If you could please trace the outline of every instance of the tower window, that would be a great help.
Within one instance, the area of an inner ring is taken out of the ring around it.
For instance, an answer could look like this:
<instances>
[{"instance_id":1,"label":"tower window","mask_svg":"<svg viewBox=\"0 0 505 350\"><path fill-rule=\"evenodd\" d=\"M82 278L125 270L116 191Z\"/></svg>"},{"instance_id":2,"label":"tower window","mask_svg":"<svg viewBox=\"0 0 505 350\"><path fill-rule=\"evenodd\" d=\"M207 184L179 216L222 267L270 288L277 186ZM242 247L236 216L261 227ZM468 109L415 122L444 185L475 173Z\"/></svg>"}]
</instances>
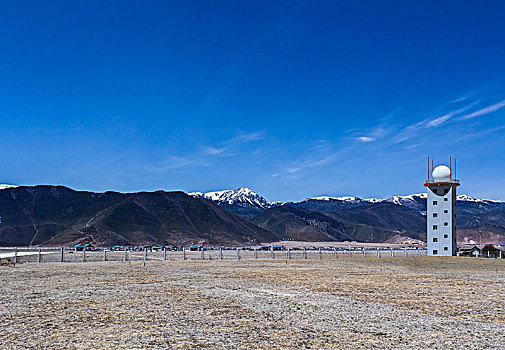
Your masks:
<instances>
[{"instance_id":1,"label":"tower window","mask_svg":"<svg viewBox=\"0 0 505 350\"><path fill-rule=\"evenodd\" d=\"M437 213L433 213L433 217L437 217L438 216Z\"/></svg>"},{"instance_id":2,"label":"tower window","mask_svg":"<svg viewBox=\"0 0 505 350\"><path fill-rule=\"evenodd\" d=\"M438 228L438 226L437 225L433 225L433 230L437 230Z\"/></svg>"},{"instance_id":3,"label":"tower window","mask_svg":"<svg viewBox=\"0 0 505 350\"><path fill-rule=\"evenodd\" d=\"M433 240L433 242L438 242L438 238L434 237Z\"/></svg>"},{"instance_id":4,"label":"tower window","mask_svg":"<svg viewBox=\"0 0 505 350\"><path fill-rule=\"evenodd\" d=\"M448 247L444 247L444 251L447 251L448 249Z\"/></svg>"},{"instance_id":5,"label":"tower window","mask_svg":"<svg viewBox=\"0 0 505 350\"><path fill-rule=\"evenodd\" d=\"M444 226L448 226L448 222L444 222Z\"/></svg>"},{"instance_id":6,"label":"tower window","mask_svg":"<svg viewBox=\"0 0 505 350\"><path fill-rule=\"evenodd\" d=\"M433 189L433 193L436 194L438 193L438 191L435 187L435 189Z\"/></svg>"},{"instance_id":7,"label":"tower window","mask_svg":"<svg viewBox=\"0 0 505 350\"><path fill-rule=\"evenodd\" d=\"M444 201L448 201L448 198L444 198Z\"/></svg>"},{"instance_id":8,"label":"tower window","mask_svg":"<svg viewBox=\"0 0 505 350\"><path fill-rule=\"evenodd\" d=\"M437 205L438 204L437 201L433 201L433 205Z\"/></svg>"},{"instance_id":9,"label":"tower window","mask_svg":"<svg viewBox=\"0 0 505 350\"><path fill-rule=\"evenodd\" d=\"M438 250L433 250L433 255L437 255L438 254Z\"/></svg>"},{"instance_id":10,"label":"tower window","mask_svg":"<svg viewBox=\"0 0 505 350\"><path fill-rule=\"evenodd\" d=\"M450 189L445 188L444 190L444 194L447 194L449 190Z\"/></svg>"},{"instance_id":11,"label":"tower window","mask_svg":"<svg viewBox=\"0 0 505 350\"><path fill-rule=\"evenodd\" d=\"M447 208L445 211L444 209L444 213L448 213L448 212Z\"/></svg>"},{"instance_id":12,"label":"tower window","mask_svg":"<svg viewBox=\"0 0 505 350\"><path fill-rule=\"evenodd\" d=\"M444 238L448 238L448 235L446 234L445 233Z\"/></svg>"}]
</instances>

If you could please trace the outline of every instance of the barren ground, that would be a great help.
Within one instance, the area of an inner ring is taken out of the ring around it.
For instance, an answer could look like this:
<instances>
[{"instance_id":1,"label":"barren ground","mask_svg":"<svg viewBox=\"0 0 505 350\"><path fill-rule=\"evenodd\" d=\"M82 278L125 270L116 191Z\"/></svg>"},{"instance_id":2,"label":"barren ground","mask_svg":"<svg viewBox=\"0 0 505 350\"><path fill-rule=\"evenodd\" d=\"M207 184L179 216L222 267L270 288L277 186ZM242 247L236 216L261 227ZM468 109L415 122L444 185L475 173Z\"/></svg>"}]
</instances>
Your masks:
<instances>
[{"instance_id":1,"label":"barren ground","mask_svg":"<svg viewBox=\"0 0 505 350\"><path fill-rule=\"evenodd\" d=\"M326 349L385 348L406 349L449 348L503 348L505 343L505 259L402 257L376 259L371 256L342 256L337 259L326 256L321 261L313 260L172 261L124 262L117 261L74 263L26 263L13 266L0 266L0 349L46 348L171 349L207 348L232 349L322 348Z\"/></svg>"}]
</instances>

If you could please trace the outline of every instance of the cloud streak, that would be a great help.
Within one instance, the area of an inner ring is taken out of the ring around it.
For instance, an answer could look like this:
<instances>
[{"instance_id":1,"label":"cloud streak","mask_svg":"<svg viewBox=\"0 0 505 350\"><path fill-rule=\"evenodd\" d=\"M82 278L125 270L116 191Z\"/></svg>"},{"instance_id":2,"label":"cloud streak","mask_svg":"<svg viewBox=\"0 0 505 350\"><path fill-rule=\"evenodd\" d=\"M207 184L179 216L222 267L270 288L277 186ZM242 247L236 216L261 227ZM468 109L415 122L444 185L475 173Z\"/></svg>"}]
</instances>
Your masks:
<instances>
[{"instance_id":1,"label":"cloud streak","mask_svg":"<svg viewBox=\"0 0 505 350\"><path fill-rule=\"evenodd\" d=\"M178 155L169 155L164 162L158 165L148 168L152 171L157 172L161 172L169 170L180 169L188 167L208 167L212 165L212 159L230 157L237 154L241 145L259 141L267 137L267 132L263 130L258 132L248 133L243 133L221 142L214 146L203 145L197 146L197 151L190 154L182 156Z\"/></svg>"},{"instance_id":2,"label":"cloud streak","mask_svg":"<svg viewBox=\"0 0 505 350\"><path fill-rule=\"evenodd\" d=\"M152 172L161 172L169 170L173 170L183 168L189 166L204 166L208 167L212 164L202 159L187 157L168 156L168 158L162 163L156 166L149 167Z\"/></svg>"},{"instance_id":3,"label":"cloud streak","mask_svg":"<svg viewBox=\"0 0 505 350\"><path fill-rule=\"evenodd\" d=\"M337 157L337 154L331 154L322 158L308 159L305 160L300 162L294 162L291 167L287 168L286 172L290 174L295 174L307 168L311 168L316 167L330 163ZM275 177L279 174L274 174Z\"/></svg>"},{"instance_id":4,"label":"cloud streak","mask_svg":"<svg viewBox=\"0 0 505 350\"><path fill-rule=\"evenodd\" d=\"M375 138L367 136L359 136L361 137L357 137L356 140L362 142L372 142L376 140Z\"/></svg>"},{"instance_id":5,"label":"cloud streak","mask_svg":"<svg viewBox=\"0 0 505 350\"><path fill-rule=\"evenodd\" d=\"M505 107L505 100L504 100L497 103L479 110L463 116L459 119L464 120L471 119L480 116L488 114L496 111L504 107Z\"/></svg>"},{"instance_id":6,"label":"cloud streak","mask_svg":"<svg viewBox=\"0 0 505 350\"><path fill-rule=\"evenodd\" d=\"M335 168L335 164L354 164L358 158L372 160L378 158L398 157L406 159L418 156L420 153L431 152L438 149L454 149L456 143L468 140L481 138L494 132L501 131L504 127L500 125L486 125L487 129L483 129L484 125L468 125L466 120L497 111L505 106L505 100L470 113L481 101L473 97L466 97L441 105L442 112L406 125L402 125L389 120L371 128L363 130L352 129L325 147L307 147L308 152L297 160L283 165L281 170L275 171L272 176L276 178L283 176L289 179L295 179L304 176L319 176L318 172L331 170L338 173L339 168Z\"/></svg>"},{"instance_id":7,"label":"cloud streak","mask_svg":"<svg viewBox=\"0 0 505 350\"><path fill-rule=\"evenodd\" d=\"M454 116L460 114L473 107L480 102L478 101L477 101L473 103L460 109L452 111L443 115L443 116L436 118L427 122L427 126L430 127L434 127L442 125Z\"/></svg>"}]
</instances>

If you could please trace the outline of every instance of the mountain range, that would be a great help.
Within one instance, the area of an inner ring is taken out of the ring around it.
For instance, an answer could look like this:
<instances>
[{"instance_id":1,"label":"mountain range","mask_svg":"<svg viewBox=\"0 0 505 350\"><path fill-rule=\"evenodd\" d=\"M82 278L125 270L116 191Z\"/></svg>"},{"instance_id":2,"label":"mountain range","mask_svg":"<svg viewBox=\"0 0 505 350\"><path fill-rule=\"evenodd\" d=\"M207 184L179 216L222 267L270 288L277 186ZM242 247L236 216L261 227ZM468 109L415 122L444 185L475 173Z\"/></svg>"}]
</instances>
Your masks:
<instances>
[{"instance_id":1,"label":"mountain range","mask_svg":"<svg viewBox=\"0 0 505 350\"><path fill-rule=\"evenodd\" d=\"M404 242L419 243L426 240L426 194L395 196L387 199L319 196L296 202L271 202L248 188L204 193L197 192L191 193L158 191L154 192L123 193L113 192L97 193L73 190L62 186L0 186L0 246L27 245L66 245L87 242L97 245L133 245L160 244L177 246L195 244L228 246L245 245L282 240L383 242L398 243ZM505 243L505 203L459 195L457 206L458 242Z\"/></svg>"},{"instance_id":2,"label":"mountain range","mask_svg":"<svg viewBox=\"0 0 505 350\"><path fill-rule=\"evenodd\" d=\"M2 220L0 227L0 246L14 246L43 245L50 246L67 245L85 242L104 246L159 244L180 246L194 244L217 245L237 245L273 241L279 239L275 234L237 216L209 201L195 198L181 192L156 192L122 193L113 192L97 193L76 191L60 186L35 186L33 187L11 187L0 190L0 213Z\"/></svg>"},{"instance_id":3,"label":"mountain range","mask_svg":"<svg viewBox=\"0 0 505 350\"><path fill-rule=\"evenodd\" d=\"M321 196L309 198L299 202L270 202L248 188L241 188L235 191L225 191L189 194L211 201L242 217L250 220L256 224L275 233L284 239L307 240L340 240L345 236L347 239L370 242L426 241L426 193L392 197L383 199L371 198L362 199L358 197L337 197ZM505 243L505 202L493 200L479 199L464 194L457 196L458 242L476 242ZM213 195L219 192L219 196Z\"/></svg>"}]
</instances>

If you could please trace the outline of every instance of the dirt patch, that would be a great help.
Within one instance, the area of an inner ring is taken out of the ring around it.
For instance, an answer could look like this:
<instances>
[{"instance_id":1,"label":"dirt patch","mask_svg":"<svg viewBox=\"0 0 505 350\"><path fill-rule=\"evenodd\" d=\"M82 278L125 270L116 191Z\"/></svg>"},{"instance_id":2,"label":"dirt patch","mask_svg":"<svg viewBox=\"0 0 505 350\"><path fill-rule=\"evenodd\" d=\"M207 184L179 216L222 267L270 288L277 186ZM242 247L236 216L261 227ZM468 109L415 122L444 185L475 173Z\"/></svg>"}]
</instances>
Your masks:
<instances>
[{"instance_id":1,"label":"dirt patch","mask_svg":"<svg viewBox=\"0 0 505 350\"><path fill-rule=\"evenodd\" d=\"M108 262L21 264L14 267L0 267L1 318L0 349L48 348L186 349L191 348L247 349L342 348L500 348L505 338L504 296L505 288L505 262L499 259L443 258L414 257L381 259L357 256L342 256L335 260L309 261L298 260L214 261L149 261L145 265L141 262Z\"/></svg>"}]
</instances>

